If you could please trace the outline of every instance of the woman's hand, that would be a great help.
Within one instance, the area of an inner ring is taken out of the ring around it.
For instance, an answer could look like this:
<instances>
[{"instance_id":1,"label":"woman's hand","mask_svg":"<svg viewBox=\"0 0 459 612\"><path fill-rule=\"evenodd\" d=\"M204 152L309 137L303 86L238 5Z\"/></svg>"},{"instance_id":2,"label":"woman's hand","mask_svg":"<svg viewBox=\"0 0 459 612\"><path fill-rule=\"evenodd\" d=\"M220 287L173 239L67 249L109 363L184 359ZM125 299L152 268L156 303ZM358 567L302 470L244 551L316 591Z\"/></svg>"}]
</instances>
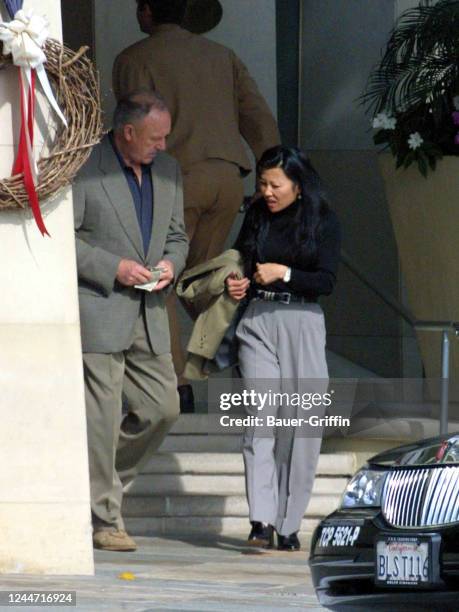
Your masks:
<instances>
[{"instance_id":1,"label":"woman's hand","mask_svg":"<svg viewBox=\"0 0 459 612\"><path fill-rule=\"evenodd\" d=\"M250 285L249 279L245 277L241 279L238 279L235 274L232 274L226 278L226 286L230 297L238 301L242 300L246 295L248 289Z\"/></svg>"},{"instance_id":2,"label":"woman's hand","mask_svg":"<svg viewBox=\"0 0 459 612\"><path fill-rule=\"evenodd\" d=\"M268 285L278 280L282 280L288 268L287 266L280 264L271 263L267 263L263 264L257 263L256 266L256 271L253 278L254 278L255 282L261 285Z\"/></svg>"}]
</instances>

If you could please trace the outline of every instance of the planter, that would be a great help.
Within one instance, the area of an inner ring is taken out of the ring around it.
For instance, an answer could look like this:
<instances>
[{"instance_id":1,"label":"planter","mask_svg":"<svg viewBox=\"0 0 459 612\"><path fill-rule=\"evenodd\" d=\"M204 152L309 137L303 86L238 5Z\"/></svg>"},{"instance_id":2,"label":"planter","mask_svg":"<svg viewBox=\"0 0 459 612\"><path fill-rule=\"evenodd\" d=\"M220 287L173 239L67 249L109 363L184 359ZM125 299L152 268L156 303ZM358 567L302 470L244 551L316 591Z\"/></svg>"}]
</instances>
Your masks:
<instances>
[{"instance_id":1,"label":"planter","mask_svg":"<svg viewBox=\"0 0 459 612\"><path fill-rule=\"evenodd\" d=\"M459 157L447 156L439 163L435 172L429 173L428 178L423 178L415 167L396 170L394 159L390 154L382 154L380 158L380 166L383 177L403 274L408 294L408 304L416 319L432 320L459 321ZM441 334L433 332L418 332L418 339L427 378L437 378L440 374ZM459 341L451 337L451 378L459 382Z\"/></svg>"}]
</instances>

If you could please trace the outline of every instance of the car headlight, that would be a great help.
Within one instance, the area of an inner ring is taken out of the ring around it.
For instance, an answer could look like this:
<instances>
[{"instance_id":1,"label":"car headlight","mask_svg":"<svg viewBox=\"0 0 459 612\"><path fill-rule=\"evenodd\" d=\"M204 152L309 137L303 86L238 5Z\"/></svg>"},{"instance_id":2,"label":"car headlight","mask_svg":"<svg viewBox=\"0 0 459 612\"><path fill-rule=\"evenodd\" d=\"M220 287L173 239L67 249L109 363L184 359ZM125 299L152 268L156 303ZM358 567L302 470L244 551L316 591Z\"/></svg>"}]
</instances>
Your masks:
<instances>
[{"instance_id":1,"label":"car headlight","mask_svg":"<svg viewBox=\"0 0 459 612\"><path fill-rule=\"evenodd\" d=\"M362 469L354 475L348 484L343 494L341 508L378 507L381 505L381 496L384 482L387 472L383 471L375 471L367 469Z\"/></svg>"}]
</instances>

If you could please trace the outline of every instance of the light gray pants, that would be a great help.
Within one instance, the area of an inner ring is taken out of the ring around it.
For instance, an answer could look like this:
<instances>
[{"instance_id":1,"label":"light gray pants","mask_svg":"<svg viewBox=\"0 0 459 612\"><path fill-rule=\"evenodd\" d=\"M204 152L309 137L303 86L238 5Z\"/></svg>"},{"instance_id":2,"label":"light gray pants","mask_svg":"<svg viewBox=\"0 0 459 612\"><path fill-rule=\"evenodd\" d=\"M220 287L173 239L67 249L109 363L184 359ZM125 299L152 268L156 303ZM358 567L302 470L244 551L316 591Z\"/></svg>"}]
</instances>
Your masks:
<instances>
[{"instance_id":1,"label":"light gray pants","mask_svg":"<svg viewBox=\"0 0 459 612\"><path fill-rule=\"evenodd\" d=\"M323 313L318 304L282 303L257 300L252 299L237 329L239 344L239 363L244 384L259 391L282 392L296 388L301 391L311 390L311 383L314 392L326 393L328 382L328 371L325 356L325 342L326 336ZM275 429L250 427L244 432L243 447L247 494L251 520L272 524L280 535L289 535L299 530L303 516L310 498L320 451L322 431L301 428L283 427ZM256 407L248 409L248 413L255 416L306 416L302 408L279 409L279 405L265 405L260 412ZM323 409L314 408L311 412L323 416Z\"/></svg>"},{"instance_id":2,"label":"light gray pants","mask_svg":"<svg viewBox=\"0 0 459 612\"><path fill-rule=\"evenodd\" d=\"M88 438L91 502L94 525L107 524L123 529L121 509L123 487L131 482L159 446L172 425L179 415L179 403L176 378L170 353L153 355L148 339L142 313L136 323L134 340L130 348L122 352L110 354L87 353L83 354ZM122 420L122 396L124 392L129 412Z\"/></svg>"}]
</instances>

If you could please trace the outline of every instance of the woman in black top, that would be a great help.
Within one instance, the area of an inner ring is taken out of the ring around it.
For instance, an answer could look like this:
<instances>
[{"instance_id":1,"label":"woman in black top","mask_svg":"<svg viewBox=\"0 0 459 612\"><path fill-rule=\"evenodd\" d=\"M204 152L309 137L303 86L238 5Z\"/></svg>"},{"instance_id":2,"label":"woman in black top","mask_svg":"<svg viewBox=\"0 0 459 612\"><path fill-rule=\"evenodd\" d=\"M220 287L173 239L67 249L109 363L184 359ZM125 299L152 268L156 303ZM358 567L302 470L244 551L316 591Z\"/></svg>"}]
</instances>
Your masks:
<instances>
[{"instance_id":1,"label":"woman in black top","mask_svg":"<svg viewBox=\"0 0 459 612\"><path fill-rule=\"evenodd\" d=\"M325 357L325 329L322 310L317 303L318 296L330 294L335 284L339 258L340 232L338 220L325 201L320 180L306 156L298 149L279 146L266 151L257 165L259 197L250 207L235 246L242 253L246 274L244 279L227 278L228 293L237 301L247 297L250 302L237 329L239 344L239 364L245 387L256 390L264 400L248 409L248 413L261 419L256 426L247 428L244 435L244 455L247 491L252 529L249 536L249 544L273 546L273 528L277 531L278 548L282 550L298 550L300 545L297 535L311 493L321 442L321 428L290 426L286 420L281 422L271 419L282 417L306 418L312 415L323 416L324 405L311 407L307 400L312 392L326 392L328 382L328 372ZM274 399L274 393L291 392L286 399Z\"/></svg>"}]
</instances>

